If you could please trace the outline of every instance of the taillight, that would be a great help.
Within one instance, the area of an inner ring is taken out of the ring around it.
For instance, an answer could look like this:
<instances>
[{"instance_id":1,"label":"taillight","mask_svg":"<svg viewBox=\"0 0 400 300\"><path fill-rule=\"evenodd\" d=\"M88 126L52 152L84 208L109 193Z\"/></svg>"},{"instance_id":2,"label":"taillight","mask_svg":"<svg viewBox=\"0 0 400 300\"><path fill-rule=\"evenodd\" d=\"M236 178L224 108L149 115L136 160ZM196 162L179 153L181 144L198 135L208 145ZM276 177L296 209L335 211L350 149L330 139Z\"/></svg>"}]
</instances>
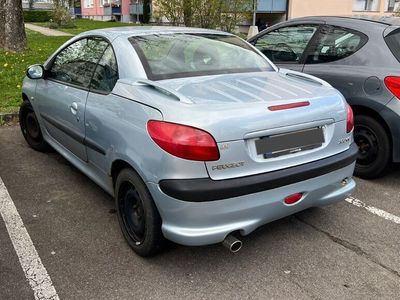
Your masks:
<instances>
[{"instance_id":1,"label":"taillight","mask_svg":"<svg viewBox=\"0 0 400 300\"><path fill-rule=\"evenodd\" d=\"M346 129L347 133L350 133L354 128L354 116L353 111L350 105L347 104L347 112L346 125Z\"/></svg>"},{"instance_id":2,"label":"taillight","mask_svg":"<svg viewBox=\"0 0 400 300\"><path fill-rule=\"evenodd\" d=\"M391 93L399 99L400 99L400 77L394 76L389 76L384 79L384 82L386 86L391 92Z\"/></svg>"},{"instance_id":3,"label":"taillight","mask_svg":"<svg viewBox=\"0 0 400 300\"><path fill-rule=\"evenodd\" d=\"M168 122L151 120L147 124L147 129L150 136L158 146L167 152L177 157L189 160L202 161L214 161L219 159L219 151L216 143L213 137L208 132L192 127Z\"/></svg>"}]
</instances>

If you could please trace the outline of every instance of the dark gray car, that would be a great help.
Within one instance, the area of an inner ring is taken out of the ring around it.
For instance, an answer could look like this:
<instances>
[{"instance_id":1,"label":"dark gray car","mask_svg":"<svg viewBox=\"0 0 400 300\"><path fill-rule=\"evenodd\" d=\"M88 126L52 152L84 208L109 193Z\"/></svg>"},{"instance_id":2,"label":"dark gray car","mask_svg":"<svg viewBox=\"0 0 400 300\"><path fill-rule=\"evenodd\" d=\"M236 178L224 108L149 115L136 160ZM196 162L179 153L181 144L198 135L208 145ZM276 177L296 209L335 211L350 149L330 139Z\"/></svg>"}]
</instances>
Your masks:
<instances>
[{"instance_id":1,"label":"dark gray car","mask_svg":"<svg viewBox=\"0 0 400 300\"><path fill-rule=\"evenodd\" d=\"M366 178L373 178L383 174L386 167L392 162L400 162L400 26L400 22L398 18L389 17L377 19L356 17L306 17L292 20L278 24L263 31L248 41L254 45L273 62L281 67L303 72L322 78L338 89L344 96L355 112L355 129L354 138L359 147L360 152L355 171L356 175Z\"/></svg>"}]
</instances>

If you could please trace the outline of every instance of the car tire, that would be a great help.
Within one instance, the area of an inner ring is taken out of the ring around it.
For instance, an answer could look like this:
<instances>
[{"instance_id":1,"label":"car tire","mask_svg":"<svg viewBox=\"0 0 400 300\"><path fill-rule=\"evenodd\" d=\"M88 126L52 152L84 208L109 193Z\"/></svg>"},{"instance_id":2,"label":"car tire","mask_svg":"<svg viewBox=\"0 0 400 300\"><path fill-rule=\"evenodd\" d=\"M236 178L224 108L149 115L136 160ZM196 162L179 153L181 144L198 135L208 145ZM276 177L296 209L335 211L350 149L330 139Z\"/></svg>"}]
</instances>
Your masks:
<instances>
[{"instance_id":1,"label":"car tire","mask_svg":"<svg viewBox=\"0 0 400 300\"><path fill-rule=\"evenodd\" d=\"M25 100L20 106L19 115L19 121L21 130L24 137L30 147L37 151L44 152L49 151L49 146L43 137L38 120L30 102Z\"/></svg>"},{"instance_id":2,"label":"car tire","mask_svg":"<svg viewBox=\"0 0 400 300\"><path fill-rule=\"evenodd\" d=\"M162 221L154 202L145 184L136 172L129 168L121 170L117 178L115 186L115 202L119 223L123 234L130 247L139 255L145 257L153 256L161 251L165 244L165 239L161 230Z\"/></svg>"},{"instance_id":3,"label":"car tire","mask_svg":"<svg viewBox=\"0 0 400 300\"><path fill-rule=\"evenodd\" d=\"M368 179L376 178L382 176L390 161L391 157L391 144L390 139L385 129L378 121L371 117L366 115L356 115L355 120L354 139L359 147L359 155L357 159L355 170L355 175L361 178Z\"/></svg>"}]
</instances>

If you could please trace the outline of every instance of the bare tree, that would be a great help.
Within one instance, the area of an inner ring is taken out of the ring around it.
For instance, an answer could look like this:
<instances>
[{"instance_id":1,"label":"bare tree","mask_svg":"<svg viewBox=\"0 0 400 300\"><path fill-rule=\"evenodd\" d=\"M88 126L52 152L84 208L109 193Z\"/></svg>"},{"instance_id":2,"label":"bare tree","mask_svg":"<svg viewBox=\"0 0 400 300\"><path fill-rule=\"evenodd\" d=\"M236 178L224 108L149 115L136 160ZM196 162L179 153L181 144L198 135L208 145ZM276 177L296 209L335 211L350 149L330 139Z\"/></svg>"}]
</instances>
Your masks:
<instances>
[{"instance_id":1,"label":"bare tree","mask_svg":"<svg viewBox=\"0 0 400 300\"><path fill-rule=\"evenodd\" d=\"M4 32L5 34L5 19L6 15L5 8L5 0L0 0L0 49L4 49L4 45L5 37Z\"/></svg>"},{"instance_id":2,"label":"bare tree","mask_svg":"<svg viewBox=\"0 0 400 300\"><path fill-rule=\"evenodd\" d=\"M177 25L183 23L187 26L193 26L205 28L219 28L223 30L231 32L236 29L237 24L246 20L250 17L249 12L251 11L253 0L169 0L160 0L157 2L158 10L153 16L159 19L161 17L166 17L172 24Z\"/></svg>"},{"instance_id":3,"label":"bare tree","mask_svg":"<svg viewBox=\"0 0 400 300\"><path fill-rule=\"evenodd\" d=\"M157 14L161 17L166 17L170 23L174 25L178 25L182 23L184 14L183 7L183 1L185 0L159 0L157 4L158 8Z\"/></svg>"},{"instance_id":4,"label":"bare tree","mask_svg":"<svg viewBox=\"0 0 400 300\"><path fill-rule=\"evenodd\" d=\"M19 52L22 51L26 48L27 44L23 19L22 0L0 0L0 8L1 6L0 15L0 48L7 50Z\"/></svg>"},{"instance_id":5,"label":"bare tree","mask_svg":"<svg viewBox=\"0 0 400 300\"><path fill-rule=\"evenodd\" d=\"M251 12L252 8L253 0L232 0L228 1L224 1L223 4L221 17L220 28L225 31L230 32L234 32L238 24L247 20L251 17Z\"/></svg>"},{"instance_id":6,"label":"bare tree","mask_svg":"<svg viewBox=\"0 0 400 300\"><path fill-rule=\"evenodd\" d=\"M224 0L196 0L192 9L193 11L192 21L194 26L198 27L207 28L215 28L219 26L221 20L221 16L222 8Z\"/></svg>"},{"instance_id":7,"label":"bare tree","mask_svg":"<svg viewBox=\"0 0 400 300\"><path fill-rule=\"evenodd\" d=\"M195 0L183 0L183 4L184 22L185 26L190 27L192 26L193 8L193 4L195 3Z\"/></svg>"}]
</instances>

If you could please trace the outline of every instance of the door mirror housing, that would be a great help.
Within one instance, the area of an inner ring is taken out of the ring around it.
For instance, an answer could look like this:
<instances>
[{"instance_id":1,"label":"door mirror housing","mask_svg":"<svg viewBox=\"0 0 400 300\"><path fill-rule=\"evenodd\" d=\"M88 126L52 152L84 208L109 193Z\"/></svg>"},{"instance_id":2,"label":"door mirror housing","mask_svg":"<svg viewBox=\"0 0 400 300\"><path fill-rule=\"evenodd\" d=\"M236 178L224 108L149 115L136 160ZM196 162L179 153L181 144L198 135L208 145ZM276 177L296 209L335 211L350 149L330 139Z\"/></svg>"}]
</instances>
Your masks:
<instances>
[{"instance_id":1,"label":"door mirror housing","mask_svg":"<svg viewBox=\"0 0 400 300\"><path fill-rule=\"evenodd\" d=\"M31 79L40 79L44 78L45 74L45 70L43 66L44 65L37 64L35 65L29 66L26 72L26 76Z\"/></svg>"}]
</instances>

